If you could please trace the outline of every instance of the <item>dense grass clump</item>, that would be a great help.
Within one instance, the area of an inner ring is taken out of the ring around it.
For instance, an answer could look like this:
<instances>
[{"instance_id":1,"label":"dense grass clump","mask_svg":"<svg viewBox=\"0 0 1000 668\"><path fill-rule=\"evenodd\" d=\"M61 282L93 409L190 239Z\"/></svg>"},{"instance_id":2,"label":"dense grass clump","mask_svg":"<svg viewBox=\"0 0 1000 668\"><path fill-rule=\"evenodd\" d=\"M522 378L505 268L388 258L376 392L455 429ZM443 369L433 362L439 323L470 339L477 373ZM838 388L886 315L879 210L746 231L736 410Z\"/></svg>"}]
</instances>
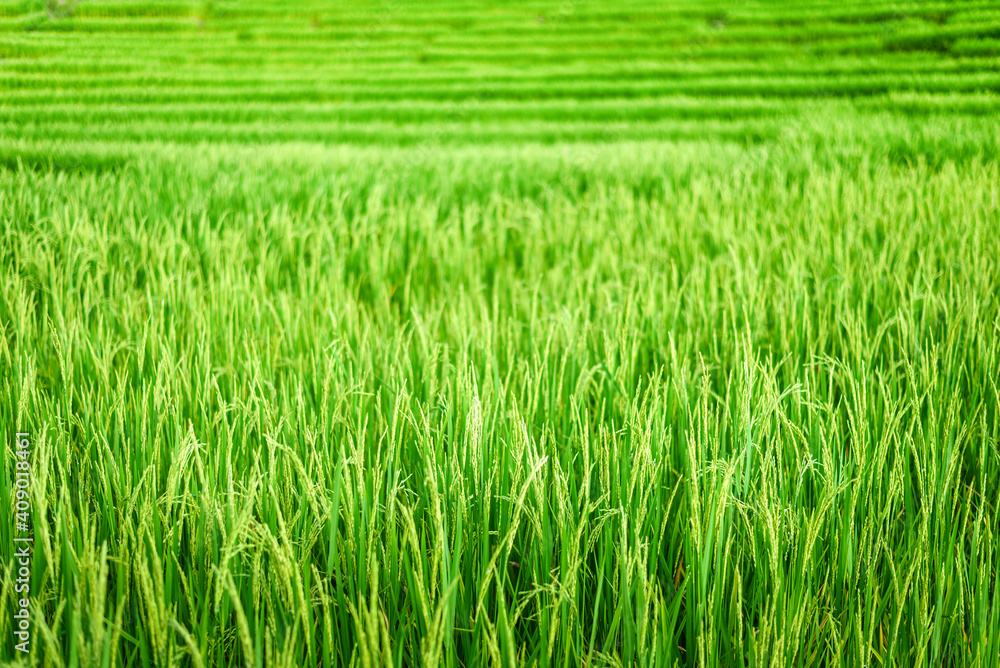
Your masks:
<instances>
[{"instance_id":1,"label":"dense grass clump","mask_svg":"<svg viewBox=\"0 0 1000 668\"><path fill-rule=\"evenodd\" d=\"M5 440L0 502L0 660L35 666L927 666L997 666L1000 661L1000 264L1000 102L994 45L1000 14L990 2L829 3L543 2L348 5L105 1L0 5L0 167L0 430ZM30 655L14 650L17 593L15 433L31 433Z\"/></svg>"},{"instance_id":2,"label":"dense grass clump","mask_svg":"<svg viewBox=\"0 0 1000 668\"><path fill-rule=\"evenodd\" d=\"M629 161L626 147L597 149L590 187L581 194L550 176L545 192L477 191L463 180L517 183L517 166L564 159L554 148L513 155L454 154L410 167L425 176L418 194L391 155L303 156L308 164L259 153L228 164L213 156L173 155L105 173L11 170L0 173L3 221L0 358L5 389L0 418L37 438L35 505L38 656L52 663L72 653L90 663L305 664L643 663L918 663L989 664L997 650L997 437L999 172L995 164L899 165L884 159L857 164L680 143L660 148L650 162L604 175L598 166Z\"/></svg>"}]
</instances>

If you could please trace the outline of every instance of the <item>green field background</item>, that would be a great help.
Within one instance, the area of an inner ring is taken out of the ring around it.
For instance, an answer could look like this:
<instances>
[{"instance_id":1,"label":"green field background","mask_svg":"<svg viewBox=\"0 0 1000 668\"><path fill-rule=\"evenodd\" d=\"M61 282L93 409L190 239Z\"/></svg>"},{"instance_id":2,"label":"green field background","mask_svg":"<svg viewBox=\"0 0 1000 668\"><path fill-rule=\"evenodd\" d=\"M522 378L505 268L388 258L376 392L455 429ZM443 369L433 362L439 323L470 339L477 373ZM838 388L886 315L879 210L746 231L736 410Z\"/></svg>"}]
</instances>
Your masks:
<instances>
[{"instance_id":1,"label":"green field background","mask_svg":"<svg viewBox=\"0 0 1000 668\"><path fill-rule=\"evenodd\" d=\"M1000 335L1000 6L995 2L684 2L334 2L0 1L0 430L5 440L0 492L0 661L33 666L858 666L1000 666ZM15 651L15 432L31 433L31 653Z\"/></svg>"}]
</instances>

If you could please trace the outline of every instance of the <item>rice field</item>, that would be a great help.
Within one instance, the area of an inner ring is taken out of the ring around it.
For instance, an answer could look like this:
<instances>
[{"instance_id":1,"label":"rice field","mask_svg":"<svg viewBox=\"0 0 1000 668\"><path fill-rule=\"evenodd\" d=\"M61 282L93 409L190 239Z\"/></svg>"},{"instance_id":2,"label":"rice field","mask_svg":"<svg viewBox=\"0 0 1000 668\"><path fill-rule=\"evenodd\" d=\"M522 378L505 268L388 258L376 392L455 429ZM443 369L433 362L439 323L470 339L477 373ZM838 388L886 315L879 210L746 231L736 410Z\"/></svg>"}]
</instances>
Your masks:
<instances>
[{"instance_id":1,"label":"rice field","mask_svg":"<svg viewBox=\"0 0 1000 668\"><path fill-rule=\"evenodd\" d=\"M0 658L6 665L55 667L710 666L1000 666L1000 5L989 1L749 2L543 0L322 3L248 0L0 0L0 428L5 442L0 492Z\"/></svg>"}]
</instances>

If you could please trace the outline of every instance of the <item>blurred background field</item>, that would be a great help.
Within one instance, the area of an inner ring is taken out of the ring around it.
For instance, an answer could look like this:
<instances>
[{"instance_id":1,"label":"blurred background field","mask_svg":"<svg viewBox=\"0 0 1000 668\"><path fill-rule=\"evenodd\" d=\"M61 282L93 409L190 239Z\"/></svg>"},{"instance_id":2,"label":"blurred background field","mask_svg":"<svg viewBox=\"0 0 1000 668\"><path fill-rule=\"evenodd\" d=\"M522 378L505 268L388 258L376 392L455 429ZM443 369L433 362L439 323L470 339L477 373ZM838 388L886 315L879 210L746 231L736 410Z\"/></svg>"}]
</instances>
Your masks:
<instances>
[{"instance_id":1,"label":"blurred background field","mask_svg":"<svg viewBox=\"0 0 1000 668\"><path fill-rule=\"evenodd\" d=\"M884 127L896 144L909 133L932 134L934 140L913 150L937 159L976 150L967 134L992 136L1000 89L1000 8L988 1L914 2L601 3L592 1L427 3L387 2L279 4L237 0L139 3L101 0L4 1L0 8L0 128L7 162L20 154L57 160L61 150L92 153L160 142L189 145L297 142L365 146L416 146L716 139L751 145L803 133L839 142L826 112L879 138Z\"/></svg>"}]
</instances>

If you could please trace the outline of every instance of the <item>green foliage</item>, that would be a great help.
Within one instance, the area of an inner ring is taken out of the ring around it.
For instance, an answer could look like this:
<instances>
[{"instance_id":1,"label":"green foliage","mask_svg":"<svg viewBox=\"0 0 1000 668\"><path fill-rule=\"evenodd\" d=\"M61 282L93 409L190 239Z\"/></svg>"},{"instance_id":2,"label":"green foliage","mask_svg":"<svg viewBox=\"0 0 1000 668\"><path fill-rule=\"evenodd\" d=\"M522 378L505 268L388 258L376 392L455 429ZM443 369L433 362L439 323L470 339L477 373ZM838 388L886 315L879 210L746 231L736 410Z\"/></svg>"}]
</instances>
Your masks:
<instances>
[{"instance_id":1,"label":"green foliage","mask_svg":"<svg viewBox=\"0 0 1000 668\"><path fill-rule=\"evenodd\" d=\"M8 445L19 430L33 435L32 655L24 660L5 640L0 659L38 666L876 666L996 666L1000 639L1000 523L995 490L1000 488L1000 164L990 2L769 5L548 2L347 5L112 1L81 4L58 33L46 18L28 35L12 24L0 34L0 432ZM0 637L12 637L14 527L0 521ZM0 517L12 517L14 457L7 445L0 477Z\"/></svg>"}]
</instances>

